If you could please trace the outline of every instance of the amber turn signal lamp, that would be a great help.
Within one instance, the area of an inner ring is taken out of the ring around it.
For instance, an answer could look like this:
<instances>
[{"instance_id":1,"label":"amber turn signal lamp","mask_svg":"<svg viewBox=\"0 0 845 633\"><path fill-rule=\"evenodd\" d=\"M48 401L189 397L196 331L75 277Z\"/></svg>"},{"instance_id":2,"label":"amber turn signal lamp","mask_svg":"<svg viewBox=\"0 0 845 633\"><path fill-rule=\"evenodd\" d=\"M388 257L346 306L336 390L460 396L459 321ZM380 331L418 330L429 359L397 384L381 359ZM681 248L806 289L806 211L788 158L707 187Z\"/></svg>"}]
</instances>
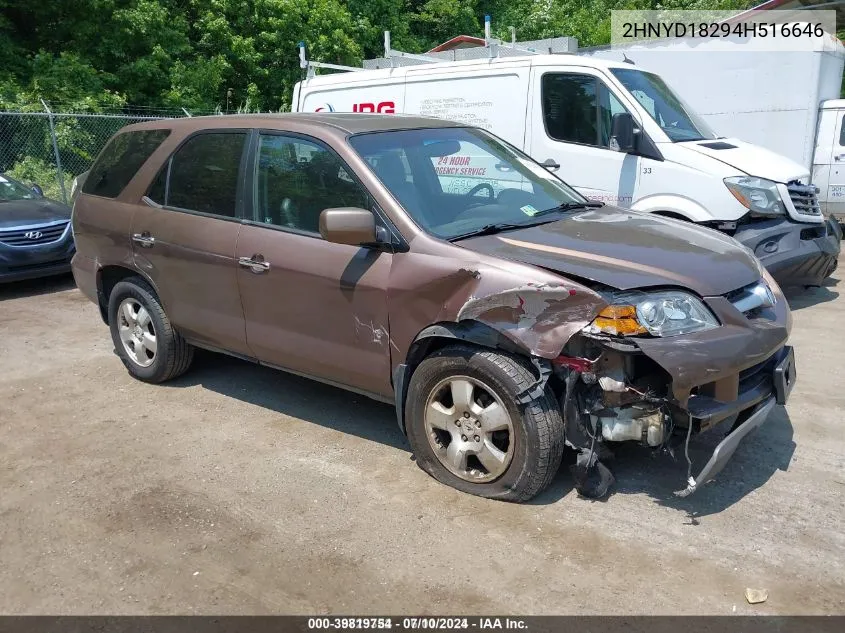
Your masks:
<instances>
[{"instance_id":1,"label":"amber turn signal lamp","mask_svg":"<svg viewBox=\"0 0 845 633\"><path fill-rule=\"evenodd\" d=\"M636 310L635 306L625 305L612 305L604 308L595 319L593 323L601 332L614 335L632 335L643 334L648 331L637 321Z\"/></svg>"},{"instance_id":2,"label":"amber turn signal lamp","mask_svg":"<svg viewBox=\"0 0 845 633\"><path fill-rule=\"evenodd\" d=\"M732 194L738 201L743 206L749 209L751 208L751 204L748 199L739 192L733 188L729 187L729 190Z\"/></svg>"}]
</instances>

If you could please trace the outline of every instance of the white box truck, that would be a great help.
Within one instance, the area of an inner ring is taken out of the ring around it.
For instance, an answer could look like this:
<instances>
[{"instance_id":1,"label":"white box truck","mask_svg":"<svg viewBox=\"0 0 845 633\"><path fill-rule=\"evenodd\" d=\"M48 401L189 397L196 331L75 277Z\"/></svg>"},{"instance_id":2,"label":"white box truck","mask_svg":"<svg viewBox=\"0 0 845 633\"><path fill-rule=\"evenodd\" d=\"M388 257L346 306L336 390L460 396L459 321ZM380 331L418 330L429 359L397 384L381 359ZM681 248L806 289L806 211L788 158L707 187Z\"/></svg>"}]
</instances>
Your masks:
<instances>
[{"instance_id":1,"label":"white box truck","mask_svg":"<svg viewBox=\"0 0 845 633\"><path fill-rule=\"evenodd\" d=\"M840 235L821 213L807 167L772 151L732 138L722 138L658 76L633 65L580 56L546 54L487 58L310 76L294 86L292 111L372 112L423 115L460 121L488 129L547 166L588 197L633 210L671 216L726 231L751 249L782 284L818 285L836 267ZM442 167L439 177L442 187L475 195L488 187L490 196L509 177L494 166L475 164L471 155L457 155Z\"/></svg>"},{"instance_id":2,"label":"white box truck","mask_svg":"<svg viewBox=\"0 0 845 633\"><path fill-rule=\"evenodd\" d=\"M771 150L804 166L811 175L811 183L819 189L819 204L823 214L845 218L845 100L840 99L845 61L845 46L831 35L814 38L813 46L774 49L752 39L672 39L641 43L612 49L581 49L580 54L612 61L631 60L641 69L658 74L714 129L723 135L740 137L745 141Z\"/></svg>"}]
</instances>

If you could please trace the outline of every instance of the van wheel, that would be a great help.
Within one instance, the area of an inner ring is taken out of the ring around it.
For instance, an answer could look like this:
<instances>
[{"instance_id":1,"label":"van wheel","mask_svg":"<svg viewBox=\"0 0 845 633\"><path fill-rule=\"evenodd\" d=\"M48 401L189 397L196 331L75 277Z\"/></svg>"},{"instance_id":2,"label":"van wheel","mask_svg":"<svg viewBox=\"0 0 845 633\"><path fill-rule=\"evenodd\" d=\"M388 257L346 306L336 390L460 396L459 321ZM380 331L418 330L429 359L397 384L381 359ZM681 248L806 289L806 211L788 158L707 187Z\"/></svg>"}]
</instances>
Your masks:
<instances>
[{"instance_id":1,"label":"van wheel","mask_svg":"<svg viewBox=\"0 0 845 633\"><path fill-rule=\"evenodd\" d=\"M173 328L154 292L147 282L139 277L132 277L116 284L109 297L108 313L110 330L115 348L124 365L133 376L145 382L160 383L181 375L189 368L193 358L194 350Z\"/></svg>"},{"instance_id":2,"label":"van wheel","mask_svg":"<svg viewBox=\"0 0 845 633\"><path fill-rule=\"evenodd\" d=\"M528 501L546 488L557 472L562 458L564 430L562 418L550 389L527 404L519 404L516 398L537 380L529 364L517 356L461 345L446 347L422 361L411 378L407 399L407 434L418 465L437 480L464 492L484 497L516 502Z\"/></svg>"}]
</instances>

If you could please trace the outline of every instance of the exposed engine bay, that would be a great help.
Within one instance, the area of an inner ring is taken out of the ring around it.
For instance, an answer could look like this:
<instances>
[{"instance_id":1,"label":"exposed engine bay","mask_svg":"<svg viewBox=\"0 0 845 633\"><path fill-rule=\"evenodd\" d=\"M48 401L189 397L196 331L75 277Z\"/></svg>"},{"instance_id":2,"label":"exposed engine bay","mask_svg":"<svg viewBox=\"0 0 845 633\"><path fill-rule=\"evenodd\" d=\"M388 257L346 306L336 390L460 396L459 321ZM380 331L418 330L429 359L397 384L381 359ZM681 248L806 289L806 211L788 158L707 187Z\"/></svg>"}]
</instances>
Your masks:
<instances>
[{"instance_id":1,"label":"exposed engine bay","mask_svg":"<svg viewBox=\"0 0 845 633\"><path fill-rule=\"evenodd\" d=\"M740 439L761 422L774 404L783 402L795 377L791 348L784 347L767 360L743 372L694 387L685 403L676 398L672 388L672 377L633 342L629 344L609 337L582 335L571 339L561 356L552 361L553 373L566 426L565 443L578 453L573 469L578 493L589 498L600 498L607 494L615 479L604 462L612 457L611 442L634 442L675 459L679 451L687 461L688 471L686 487L674 494L685 497L714 477L729 459ZM689 457L690 437L717 426L728 434L708 464L697 478L693 478L693 465ZM703 402L722 405L705 409L697 405ZM741 429L751 421L747 429Z\"/></svg>"}]
</instances>

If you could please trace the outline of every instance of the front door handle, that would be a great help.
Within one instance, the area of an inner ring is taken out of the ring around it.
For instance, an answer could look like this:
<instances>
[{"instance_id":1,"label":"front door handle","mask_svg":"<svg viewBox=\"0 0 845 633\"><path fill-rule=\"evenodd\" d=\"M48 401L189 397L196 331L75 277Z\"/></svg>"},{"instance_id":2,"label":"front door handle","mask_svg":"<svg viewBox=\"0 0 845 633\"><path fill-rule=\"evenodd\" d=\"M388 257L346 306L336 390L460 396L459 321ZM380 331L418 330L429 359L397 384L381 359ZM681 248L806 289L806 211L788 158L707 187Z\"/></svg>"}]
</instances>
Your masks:
<instances>
[{"instance_id":1,"label":"front door handle","mask_svg":"<svg viewBox=\"0 0 845 633\"><path fill-rule=\"evenodd\" d=\"M843 161L845 161L845 154L842 154L834 156L834 160L838 162Z\"/></svg>"},{"instance_id":2,"label":"front door handle","mask_svg":"<svg viewBox=\"0 0 845 633\"><path fill-rule=\"evenodd\" d=\"M151 236L149 232L145 232L141 233L137 233L132 235L132 241L138 244L144 248L150 248L154 246L155 242L155 238Z\"/></svg>"},{"instance_id":3,"label":"front door handle","mask_svg":"<svg viewBox=\"0 0 845 633\"><path fill-rule=\"evenodd\" d=\"M269 262L265 261L263 255L257 254L250 257L240 257L238 260L239 265L246 268L249 268L253 273L258 274L268 271L271 267Z\"/></svg>"},{"instance_id":4,"label":"front door handle","mask_svg":"<svg viewBox=\"0 0 845 633\"><path fill-rule=\"evenodd\" d=\"M550 171L557 171L560 167L560 163L559 165L554 159L550 158L545 160L545 161L541 163L542 166Z\"/></svg>"}]
</instances>

